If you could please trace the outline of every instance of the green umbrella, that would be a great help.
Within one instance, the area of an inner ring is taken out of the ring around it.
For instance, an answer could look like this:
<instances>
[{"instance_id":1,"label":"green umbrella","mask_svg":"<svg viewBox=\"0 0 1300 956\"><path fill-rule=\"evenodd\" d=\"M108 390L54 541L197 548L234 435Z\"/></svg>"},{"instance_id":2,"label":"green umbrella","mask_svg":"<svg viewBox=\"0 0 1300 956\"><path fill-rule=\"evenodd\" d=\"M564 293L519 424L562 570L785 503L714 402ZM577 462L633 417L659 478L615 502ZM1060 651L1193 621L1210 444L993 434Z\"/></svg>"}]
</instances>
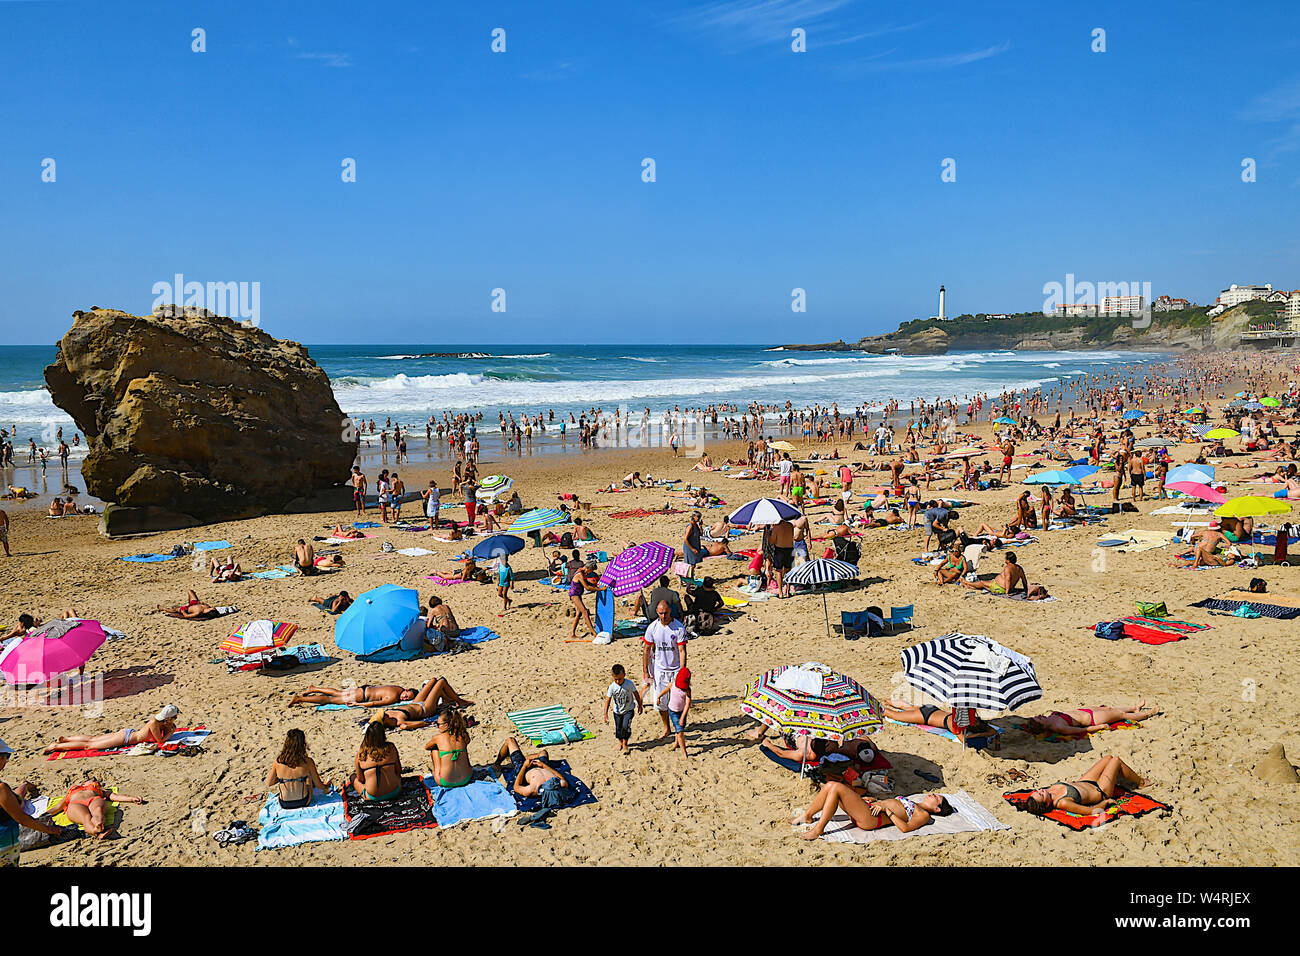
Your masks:
<instances>
[{"instance_id":1,"label":"green umbrella","mask_svg":"<svg viewBox=\"0 0 1300 956\"><path fill-rule=\"evenodd\" d=\"M1272 397L1264 397L1259 400L1261 404L1271 407L1278 407L1282 404L1280 400Z\"/></svg>"}]
</instances>

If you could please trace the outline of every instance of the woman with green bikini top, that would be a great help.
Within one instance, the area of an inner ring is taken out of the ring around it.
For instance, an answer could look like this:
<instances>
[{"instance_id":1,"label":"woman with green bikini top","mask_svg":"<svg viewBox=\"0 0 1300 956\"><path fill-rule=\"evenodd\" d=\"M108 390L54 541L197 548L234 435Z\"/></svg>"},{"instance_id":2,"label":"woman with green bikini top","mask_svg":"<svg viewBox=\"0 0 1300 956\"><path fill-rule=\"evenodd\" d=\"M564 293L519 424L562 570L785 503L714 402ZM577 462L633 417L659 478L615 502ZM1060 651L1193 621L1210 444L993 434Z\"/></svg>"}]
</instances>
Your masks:
<instances>
[{"instance_id":1,"label":"woman with green bikini top","mask_svg":"<svg viewBox=\"0 0 1300 956\"><path fill-rule=\"evenodd\" d=\"M465 786L473 780L473 769L467 753L469 735L465 717L459 710L447 708L438 713L435 734L426 746L426 750L431 752L431 760L435 781L439 787L453 788Z\"/></svg>"}]
</instances>

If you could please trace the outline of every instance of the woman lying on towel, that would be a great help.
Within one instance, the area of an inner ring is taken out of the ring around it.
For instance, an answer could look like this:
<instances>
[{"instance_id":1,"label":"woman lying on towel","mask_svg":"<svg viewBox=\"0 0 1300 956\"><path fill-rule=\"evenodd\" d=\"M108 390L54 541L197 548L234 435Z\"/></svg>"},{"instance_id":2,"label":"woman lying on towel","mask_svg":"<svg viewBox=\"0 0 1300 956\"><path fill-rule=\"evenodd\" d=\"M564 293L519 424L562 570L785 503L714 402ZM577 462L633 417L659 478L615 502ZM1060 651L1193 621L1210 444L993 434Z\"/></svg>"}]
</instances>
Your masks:
<instances>
[{"instance_id":1,"label":"woman lying on towel","mask_svg":"<svg viewBox=\"0 0 1300 956\"><path fill-rule=\"evenodd\" d=\"M792 818L791 823L796 825L812 823L814 816L821 814L812 829L799 835L806 840L818 839L838 810L843 809L856 826L864 830L875 830L892 825L905 833L914 831L930 822L933 817L950 815L954 810L942 794L925 794L916 798L900 797L876 801L864 799L849 785L837 782L828 782L814 798L808 809Z\"/></svg>"},{"instance_id":2,"label":"woman lying on towel","mask_svg":"<svg viewBox=\"0 0 1300 956\"><path fill-rule=\"evenodd\" d=\"M1115 803L1114 796L1118 781L1127 781L1135 791L1146 785L1146 781L1116 756L1106 756L1097 761L1082 777L1072 782L1059 781L1047 787L1032 791L1028 798L1016 804L1016 808L1041 816L1055 809L1083 815L1091 815Z\"/></svg>"},{"instance_id":3,"label":"woman lying on towel","mask_svg":"<svg viewBox=\"0 0 1300 956\"><path fill-rule=\"evenodd\" d=\"M340 614L352 605L353 600L345 589L336 594L326 597L311 597L308 603L321 610L334 615Z\"/></svg>"},{"instance_id":4,"label":"woman lying on towel","mask_svg":"<svg viewBox=\"0 0 1300 956\"><path fill-rule=\"evenodd\" d=\"M233 582L242 580L242 568L233 558L223 559L214 558L210 560L208 569L213 583Z\"/></svg>"},{"instance_id":5,"label":"woman lying on towel","mask_svg":"<svg viewBox=\"0 0 1300 956\"><path fill-rule=\"evenodd\" d=\"M350 526L345 527L341 524L337 524L331 533L331 537L338 538L344 538L359 539L365 537L361 531Z\"/></svg>"},{"instance_id":6,"label":"woman lying on towel","mask_svg":"<svg viewBox=\"0 0 1300 956\"><path fill-rule=\"evenodd\" d=\"M310 805L314 790L328 791L332 788L329 783L321 778L314 760L308 754L304 732L295 728L288 732L281 751L269 770L266 783L267 790L277 786L280 805L283 809L296 809Z\"/></svg>"},{"instance_id":7,"label":"woman lying on towel","mask_svg":"<svg viewBox=\"0 0 1300 956\"><path fill-rule=\"evenodd\" d=\"M401 778L403 770L400 757L396 747L387 741L384 727L378 717L366 727L362 742L354 761L354 771L347 783L367 801L380 801L393 799L400 795L402 790Z\"/></svg>"},{"instance_id":8,"label":"woman lying on towel","mask_svg":"<svg viewBox=\"0 0 1300 956\"><path fill-rule=\"evenodd\" d=\"M892 700L881 708L884 716L900 723L937 727L944 729L958 737L987 736L994 731L971 711L972 725L967 728L961 728L955 720L954 711L942 709L932 705L923 705L918 707Z\"/></svg>"},{"instance_id":9,"label":"woman lying on towel","mask_svg":"<svg viewBox=\"0 0 1300 956\"><path fill-rule=\"evenodd\" d=\"M116 823L110 826L106 822L110 802L119 804L124 803L146 804L145 798L107 791L97 779L90 779L84 783L70 788L65 796L58 803L48 807L46 812L53 817L63 813L74 823L80 825L87 835L102 839L116 829Z\"/></svg>"},{"instance_id":10,"label":"woman lying on towel","mask_svg":"<svg viewBox=\"0 0 1300 956\"><path fill-rule=\"evenodd\" d=\"M176 730L176 718L180 713L176 705L168 704L151 718L146 720L140 730L127 729L107 734L95 735L79 735L60 737L57 742L46 747L42 752L46 755L57 752L87 750L109 750L137 745L143 743L164 744Z\"/></svg>"},{"instance_id":11,"label":"woman lying on towel","mask_svg":"<svg viewBox=\"0 0 1300 956\"><path fill-rule=\"evenodd\" d=\"M197 620L204 620L218 617L230 612L232 609L212 606L200 600L194 590L189 590L187 603L170 608L162 606L157 606L157 610L164 612L167 616L180 619Z\"/></svg>"},{"instance_id":12,"label":"woman lying on towel","mask_svg":"<svg viewBox=\"0 0 1300 956\"><path fill-rule=\"evenodd\" d=\"M1032 734L1083 735L1104 729L1118 721L1139 722L1159 714L1159 708L1147 708L1144 700L1135 705L1123 708L1104 706L1092 708L1081 707L1067 712L1055 711L1046 715L1041 715L1028 719L1025 730Z\"/></svg>"}]
</instances>

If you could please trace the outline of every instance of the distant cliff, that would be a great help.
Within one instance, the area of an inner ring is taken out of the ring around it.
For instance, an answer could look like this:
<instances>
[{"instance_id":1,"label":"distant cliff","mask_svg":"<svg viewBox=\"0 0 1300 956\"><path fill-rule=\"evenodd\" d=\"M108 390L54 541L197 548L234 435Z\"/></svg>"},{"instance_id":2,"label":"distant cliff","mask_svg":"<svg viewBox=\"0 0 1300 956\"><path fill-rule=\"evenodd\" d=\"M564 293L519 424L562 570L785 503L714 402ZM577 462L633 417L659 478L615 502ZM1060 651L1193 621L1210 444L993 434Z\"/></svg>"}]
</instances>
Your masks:
<instances>
[{"instance_id":1,"label":"distant cliff","mask_svg":"<svg viewBox=\"0 0 1300 956\"><path fill-rule=\"evenodd\" d=\"M1239 334L1251 324L1271 319L1275 307L1259 302L1244 303L1215 317L1207 316L1207 308L1152 313L1149 327L1134 328L1134 320L1127 317L1051 317L1036 313L1025 313L1001 319L965 315L945 322L933 319L906 322L893 333L864 337L854 342L783 345L786 350L817 351L861 351L877 354L892 352L911 355L943 354L949 351L1030 350L1077 350L1192 351L1238 348Z\"/></svg>"}]
</instances>

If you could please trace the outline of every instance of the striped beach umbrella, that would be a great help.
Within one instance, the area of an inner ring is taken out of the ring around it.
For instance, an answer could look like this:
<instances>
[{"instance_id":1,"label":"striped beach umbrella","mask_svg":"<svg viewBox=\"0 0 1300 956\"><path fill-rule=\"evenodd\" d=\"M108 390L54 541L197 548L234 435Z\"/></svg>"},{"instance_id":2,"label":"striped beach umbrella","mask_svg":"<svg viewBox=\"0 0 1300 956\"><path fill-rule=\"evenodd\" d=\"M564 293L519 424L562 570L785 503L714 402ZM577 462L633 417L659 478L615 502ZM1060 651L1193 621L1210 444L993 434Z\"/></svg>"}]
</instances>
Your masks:
<instances>
[{"instance_id":1,"label":"striped beach umbrella","mask_svg":"<svg viewBox=\"0 0 1300 956\"><path fill-rule=\"evenodd\" d=\"M629 548L612 558L600 578L599 583L607 586L618 598L639 591L654 582L671 568L674 556L674 549L660 542L652 541Z\"/></svg>"},{"instance_id":2,"label":"striped beach umbrella","mask_svg":"<svg viewBox=\"0 0 1300 956\"><path fill-rule=\"evenodd\" d=\"M946 706L1004 711L1011 710L1042 697L1042 692L1030 659L982 635L969 635L953 632L904 649L901 653L904 677L910 684Z\"/></svg>"},{"instance_id":3,"label":"striped beach umbrella","mask_svg":"<svg viewBox=\"0 0 1300 956\"><path fill-rule=\"evenodd\" d=\"M880 703L854 680L819 664L811 663L792 667L784 666L774 668L746 686L741 702L741 711L783 734L840 741L871 734L882 727L882 713Z\"/></svg>"},{"instance_id":4,"label":"striped beach umbrella","mask_svg":"<svg viewBox=\"0 0 1300 956\"><path fill-rule=\"evenodd\" d=\"M507 491L513 486L513 480L507 476L498 474L485 477L478 482L476 497L483 498L494 498Z\"/></svg>"},{"instance_id":5,"label":"striped beach umbrella","mask_svg":"<svg viewBox=\"0 0 1300 956\"><path fill-rule=\"evenodd\" d=\"M235 654L251 654L283 647L298 629L298 624L265 620L254 620L247 623L220 643L219 649Z\"/></svg>"},{"instance_id":6,"label":"striped beach umbrella","mask_svg":"<svg viewBox=\"0 0 1300 956\"><path fill-rule=\"evenodd\" d=\"M528 511L518 517L506 530L510 532L525 532L536 531L560 524L569 522L571 518L567 512L554 508L540 508Z\"/></svg>"},{"instance_id":7,"label":"striped beach umbrella","mask_svg":"<svg viewBox=\"0 0 1300 956\"><path fill-rule=\"evenodd\" d=\"M770 525L800 517L801 513L798 509L780 499L760 498L742 505L730 514L729 519L732 524L751 526L762 525Z\"/></svg>"},{"instance_id":8,"label":"striped beach umbrella","mask_svg":"<svg viewBox=\"0 0 1300 956\"><path fill-rule=\"evenodd\" d=\"M818 558L800 565L786 574L783 579L785 583L803 586L814 586L858 578L859 568L855 565L838 559ZM830 637L829 616L826 593L822 592L827 633Z\"/></svg>"}]
</instances>

